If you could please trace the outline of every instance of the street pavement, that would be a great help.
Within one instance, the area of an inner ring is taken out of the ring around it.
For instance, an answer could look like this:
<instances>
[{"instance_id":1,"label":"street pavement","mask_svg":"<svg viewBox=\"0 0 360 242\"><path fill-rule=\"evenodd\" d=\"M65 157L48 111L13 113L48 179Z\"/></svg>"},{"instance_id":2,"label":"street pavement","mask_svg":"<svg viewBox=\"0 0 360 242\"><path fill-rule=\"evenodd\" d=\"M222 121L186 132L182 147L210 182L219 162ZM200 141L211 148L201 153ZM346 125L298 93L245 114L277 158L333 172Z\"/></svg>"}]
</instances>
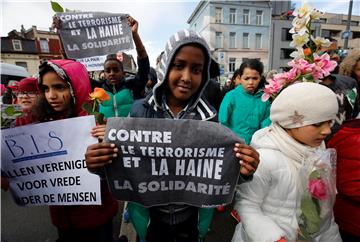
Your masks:
<instances>
[{"instance_id":1,"label":"street pavement","mask_svg":"<svg viewBox=\"0 0 360 242\"><path fill-rule=\"evenodd\" d=\"M35 207L21 207L15 204L11 196L10 192L1 191L1 242L55 242L57 236L57 232L55 228L51 223L49 214L47 206Z\"/></svg>"},{"instance_id":2,"label":"street pavement","mask_svg":"<svg viewBox=\"0 0 360 242\"><path fill-rule=\"evenodd\" d=\"M15 204L11 196L10 192L1 191L1 242L55 242L57 238L57 232L55 227L51 223L50 217L47 206L31 207L21 207ZM224 212L215 211L214 218L210 229L206 237L206 242L230 242L236 225L235 221L230 214L233 205L228 205ZM122 224L123 227L120 233L121 221L124 207L123 202L119 202L119 211L114 220L114 238L118 238L119 234L127 235L129 239L129 242L135 242L135 232L132 227L131 223L127 224Z\"/></svg>"},{"instance_id":3,"label":"street pavement","mask_svg":"<svg viewBox=\"0 0 360 242\"><path fill-rule=\"evenodd\" d=\"M57 229L52 225L48 209L48 206L28 207L21 207L15 204L11 196L10 192L1 191L1 242L55 242L57 238ZM119 211L114 220L114 238L118 238L123 208L123 202L119 202Z\"/></svg>"}]
</instances>

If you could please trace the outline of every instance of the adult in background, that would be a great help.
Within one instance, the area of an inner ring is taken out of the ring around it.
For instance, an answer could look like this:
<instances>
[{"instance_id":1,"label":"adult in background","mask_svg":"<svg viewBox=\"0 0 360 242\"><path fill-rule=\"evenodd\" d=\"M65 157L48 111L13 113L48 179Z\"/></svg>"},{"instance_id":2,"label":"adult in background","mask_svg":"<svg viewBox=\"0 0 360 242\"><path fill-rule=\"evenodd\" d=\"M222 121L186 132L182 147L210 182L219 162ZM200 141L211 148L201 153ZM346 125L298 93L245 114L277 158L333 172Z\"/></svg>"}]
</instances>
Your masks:
<instances>
[{"instance_id":1,"label":"adult in background","mask_svg":"<svg viewBox=\"0 0 360 242\"><path fill-rule=\"evenodd\" d=\"M334 212L335 220L339 227L340 234L344 242L353 242L360 241L360 163L360 119L356 119L349 121L345 121L338 132L331 139L328 144L328 147L335 148L337 152L336 183L338 192L336 196L336 201L334 207Z\"/></svg>"},{"instance_id":2,"label":"adult in background","mask_svg":"<svg viewBox=\"0 0 360 242\"><path fill-rule=\"evenodd\" d=\"M210 79L208 83L204 90L203 95L210 104L218 111L219 111L220 105L223 98L223 96L220 87L219 81L220 71L219 64L213 59L211 59L210 68Z\"/></svg>"},{"instance_id":3,"label":"adult in background","mask_svg":"<svg viewBox=\"0 0 360 242\"><path fill-rule=\"evenodd\" d=\"M348 56L344 59L340 65L339 75L340 74L346 76L348 76L354 78L357 82L357 94L360 95L360 49L355 49L350 52L349 52ZM360 107L357 109L360 110Z\"/></svg>"}]
</instances>

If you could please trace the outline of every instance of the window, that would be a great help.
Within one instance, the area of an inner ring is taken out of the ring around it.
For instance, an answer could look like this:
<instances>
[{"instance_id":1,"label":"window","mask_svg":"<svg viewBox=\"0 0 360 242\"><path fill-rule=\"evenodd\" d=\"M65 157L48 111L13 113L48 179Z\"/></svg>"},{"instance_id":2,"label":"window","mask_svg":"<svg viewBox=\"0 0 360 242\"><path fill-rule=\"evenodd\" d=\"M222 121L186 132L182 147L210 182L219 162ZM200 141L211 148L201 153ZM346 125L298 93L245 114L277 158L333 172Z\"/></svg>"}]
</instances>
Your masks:
<instances>
[{"instance_id":1,"label":"window","mask_svg":"<svg viewBox=\"0 0 360 242\"><path fill-rule=\"evenodd\" d=\"M46 39L41 39L40 42L40 46L41 52L45 53L49 53L50 51L49 52L49 47L48 43Z\"/></svg>"},{"instance_id":2,"label":"window","mask_svg":"<svg viewBox=\"0 0 360 242\"><path fill-rule=\"evenodd\" d=\"M22 51L22 48L21 41L17 39L13 39L12 42L13 46L13 50L18 51Z\"/></svg>"},{"instance_id":3,"label":"window","mask_svg":"<svg viewBox=\"0 0 360 242\"><path fill-rule=\"evenodd\" d=\"M353 26L359 26L359 21L350 21L350 25ZM348 20L347 22L347 20L342 20L342 24L345 25L347 25Z\"/></svg>"},{"instance_id":4,"label":"window","mask_svg":"<svg viewBox=\"0 0 360 242\"><path fill-rule=\"evenodd\" d=\"M222 8L220 8L216 7L215 12L215 23L221 23L222 21Z\"/></svg>"},{"instance_id":5,"label":"window","mask_svg":"<svg viewBox=\"0 0 360 242\"><path fill-rule=\"evenodd\" d=\"M282 28L281 39L283 41L292 41L292 34L289 33L290 29L288 28Z\"/></svg>"},{"instance_id":6,"label":"window","mask_svg":"<svg viewBox=\"0 0 360 242\"><path fill-rule=\"evenodd\" d=\"M257 10L256 13L256 25L262 25L263 23L263 11L259 10Z\"/></svg>"},{"instance_id":7,"label":"window","mask_svg":"<svg viewBox=\"0 0 360 242\"><path fill-rule=\"evenodd\" d=\"M231 24L235 24L236 22L236 9L232 8L230 8L229 19L229 23Z\"/></svg>"},{"instance_id":8,"label":"window","mask_svg":"<svg viewBox=\"0 0 360 242\"><path fill-rule=\"evenodd\" d=\"M234 72L235 70L236 62L236 58L229 58L229 72Z\"/></svg>"},{"instance_id":9,"label":"window","mask_svg":"<svg viewBox=\"0 0 360 242\"><path fill-rule=\"evenodd\" d=\"M326 29L322 29L321 32L321 37L323 37L327 38L331 37L331 31Z\"/></svg>"},{"instance_id":10,"label":"window","mask_svg":"<svg viewBox=\"0 0 360 242\"><path fill-rule=\"evenodd\" d=\"M27 69L27 63L25 62L15 62L15 65L23 67Z\"/></svg>"},{"instance_id":11,"label":"window","mask_svg":"<svg viewBox=\"0 0 360 242\"><path fill-rule=\"evenodd\" d=\"M295 52L295 49L291 49L281 48L280 55L280 59L291 59L290 55L294 50Z\"/></svg>"},{"instance_id":12,"label":"window","mask_svg":"<svg viewBox=\"0 0 360 242\"><path fill-rule=\"evenodd\" d=\"M250 11L245 9L244 11L243 9L243 24L250 24Z\"/></svg>"},{"instance_id":13,"label":"window","mask_svg":"<svg viewBox=\"0 0 360 242\"><path fill-rule=\"evenodd\" d=\"M216 32L216 42L215 44L216 48L222 48L222 32Z\"/></svg>"},{"instance_id":14,"label":"window","mask_svg":"<svg viewBox=\"0 0 360 242\"><path fill-rule=\"evenodd\" d=\"M257 49L261 49L262 47L262 34L258 33L255 35L255 48Z\"/></svg>"},{"instance_id":15,"label":"window","mask_svg":"<svg viewBox=\"0 0 360 242\"><path fill-rule=\"evenodd\" d=\"M243 48L249 48L249 33L243 33Z\"/></svg>"},{"instance_id":16,"label":"window","mask_svg":"<svg viewBox=\"0 0 360 242\"><path fill-rule=\"evenodd\" d=\"M234 32L230 32L229 39L229 48L236 48L236 33Z\"/></svg>"}]
</instances>

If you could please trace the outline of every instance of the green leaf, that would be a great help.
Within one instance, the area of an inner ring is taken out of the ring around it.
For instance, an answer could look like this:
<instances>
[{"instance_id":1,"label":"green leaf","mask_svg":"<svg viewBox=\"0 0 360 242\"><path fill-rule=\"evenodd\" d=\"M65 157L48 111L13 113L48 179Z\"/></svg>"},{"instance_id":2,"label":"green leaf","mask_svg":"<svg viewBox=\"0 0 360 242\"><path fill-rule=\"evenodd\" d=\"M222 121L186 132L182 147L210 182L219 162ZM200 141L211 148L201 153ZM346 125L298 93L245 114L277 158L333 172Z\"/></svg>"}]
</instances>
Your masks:
<instances>
[{"instance_id":1,"label":"green leaf","mask_svg":"<svg viewBox=\"0 0 360 242\"><path fill-rule=\"evenodd\" d=\"M301 204L301 208L302 214L304 218L305 224L304 226L306 231L310 234L312 234L316 232L320 229L320 225L321 221L318 209L319 205L315 203L319 202L316 200L314 200L309 196L304 195L302 199Z\"/></svg>"},{"instance_id":2,"label":"green leaf","mask_svg":"<svg viewBox=\"0 0 360 242\"><path fill-rule=\"evenodd\" d=\"M9 107L5 108L5 113L9 116L13 116L15 111L15 108L12 106L7 106Z\"/></svg>"},{"instance_id":3,"label":"green leaf","mask_svg":"<svg viewBox=\"0 0 360 242\"><path fill-rule=\"evenodd\" d=\"M61 5L56 2L52 1L49 2L51 2L51 6L54 12L58 13L60 12L64 12L64 10L61 6Z\"/></svg>"},{"instance_id":4,"label":"green leaf","mask_svg":"<svg viewBox=\"0 0 360 242\"><path fill-rule=\"evenodd\" d=\"M309 177L311 180L314 179L320 179L321 177L320 171L318 170L314 170L309 176Z\"/></svg>"}]
</instances>

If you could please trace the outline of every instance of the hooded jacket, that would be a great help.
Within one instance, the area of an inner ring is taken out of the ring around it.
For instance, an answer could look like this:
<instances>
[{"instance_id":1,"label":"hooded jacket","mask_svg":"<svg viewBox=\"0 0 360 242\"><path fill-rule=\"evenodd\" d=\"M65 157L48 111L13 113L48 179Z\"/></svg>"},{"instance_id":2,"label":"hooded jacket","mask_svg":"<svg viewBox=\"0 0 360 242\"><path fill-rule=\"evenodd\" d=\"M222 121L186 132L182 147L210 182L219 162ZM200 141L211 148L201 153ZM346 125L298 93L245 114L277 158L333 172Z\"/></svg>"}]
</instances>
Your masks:
<instances>
[{"instance_id":1,"label":"hooded jacket","mask_svg":"<svg viewBox=\"0 0 360 242\"><path fill-rule=\"evenodd\" d=\"M282 134L276 132L278 125L274 123L270 126L262 129L255 132L251 144L259 153L261 160L257 169L251 182L245 184L241 184L239 191L236 195L234 208L238 211L242 221L238 225L232 241L240 242L257 241L261 242L270 241L276 241L283 237L288 241L296 241L298 232L298 227L297 214L300 208L300 201L301 195L297 188L298 181L294 172L298 173L301 166L298 162L309 162L309 158L319 150L323 150L323 146L317 148L313 148L300 144L292 138L282 129ZM338 228L334 221L333 216L323 221L320 231L313 237L313 241L322 242L340 242L341 238L338 232ZM286 151L275 143L279 139L289 147ZM296 161L293 157L297 157Z\"/></svg>"},{"instance_id":2,"label":"hooded jacket","mask_svg":"<svg viewBox=\"0 0 360 242\"><path fill-rule=\"evenodd\" d=\"M216 110L206 102L208 101L201 98L202 93L209 79L210 54L208 46L203 38L197 33L191 30L183 30L174 34L166 44L164 55L162 55L159 68L157 70L158 81L153 90L146 98L135 102L130 113L130 117L155 118L174 118L164 102L165 98L165 90L168 88L166 84L170 69L171 63L179 49L185 45L192 44L202 48L205 55L205 59L202 78L202 82L198 91L192 96L184 110L178 114L180 119L193 119L200 120L217 121L217 117ZM130 218L137 232L142 240L145 240L147 227L150 221L149 210L155 211L157 213L156 209L168 210L172 209L177 210L181 210L186 209L187 205L173 205L153 207L149 209L145 208L138 204L129 202L128 209ZM199 236L204 238L212 219L214 209L201 208L197 210L199 218L198 222ZM174 212L174 220L182 220Z\"/></svg>"},{"instance_id":3,"label":"hooded jacket","mask_svg":"<svg viewBox=\"0 0 360 242\"><path fill-rule=\"evenodd\" d=\"M237 135L245 140L246 144L250 144L251 139L254 133L258 130L262 128L266 127L271 124L271 120L269 119L270 113L270 101L263 102L261 99L263 92L261 89L253 94L248 93L244 90L242 85L238 85L234 90L232 90L226 94L221 104L219 112L219 119L220 123L228 127L237 134Z\"/></svg>"},{"instance_id":4,"label":"hooded jacket","mask_svg":"<svg viewBox=\"0 0 360 242\"><path fill-rule=\"evenodd\" d=\"M102 205L95 205L55 206L50 206L50 213L53 224L59 229L89 229L104 224L113 218L118 210L117 202L111 195L106 184L104 180L101 183L101 197ZM75 116L84 116L88 114L81 108L83 103L89 100L89 93L91 92L90 81L86 69L81 63L71 60L48 60L50 61L44 62L40 68L39 83L40 85L42 82L42 78L45 73L41 71L41 67L45 65L49 66L63 79L69 84L72 97L75 103Z\"/></svg>"}]
</instances>

